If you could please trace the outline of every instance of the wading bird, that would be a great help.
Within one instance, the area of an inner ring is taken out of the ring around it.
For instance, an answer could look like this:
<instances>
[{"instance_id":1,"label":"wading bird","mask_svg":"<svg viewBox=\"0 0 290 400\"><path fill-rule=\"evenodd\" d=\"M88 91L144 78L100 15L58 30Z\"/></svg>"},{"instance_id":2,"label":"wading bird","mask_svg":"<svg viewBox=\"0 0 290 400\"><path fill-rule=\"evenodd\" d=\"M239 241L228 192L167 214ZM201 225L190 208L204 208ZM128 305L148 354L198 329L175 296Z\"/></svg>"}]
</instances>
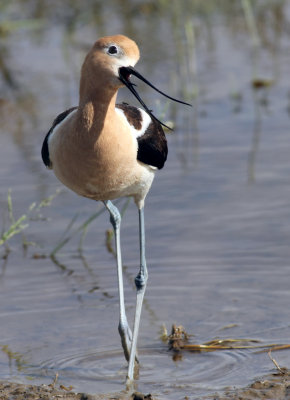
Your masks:
<instances>
[{"instance_id":1,"label":"wading bird","mask_svg":"<svg viewBox=\"0 0 290 400\"><path fill-rule=\"evenodd\" d=\"M85 58L81 71L79 98L79 105L58 115L44 140L42 148L42 158L45 165L54 171L57 178L66 186L78 194L94 200L102 201L110 214L110 220L114 229L117 261L120 313L118 327L125 356L129 363L127 377L128 381L133 381L137 341L142 306L148 275L145 256L144 200L151 186L156 170L163 167L167 157L167 142L162 127L163 123L156 118L139 96L133 84L130 80L132 74L163 95L175 101L186 104L167 95L159 90L133 68L139 58L139 50L135 42L122 35L102 37L93 46ZM128 324L125 311L120 240L120 229L121 217L118 210L110 200L129 195L134 198L139 214L140 269L135 279L137 295L133 335ZM125 104L116 104L117 91L125 85L134 94L145 110Z\"/></svg>"}]
</instances>

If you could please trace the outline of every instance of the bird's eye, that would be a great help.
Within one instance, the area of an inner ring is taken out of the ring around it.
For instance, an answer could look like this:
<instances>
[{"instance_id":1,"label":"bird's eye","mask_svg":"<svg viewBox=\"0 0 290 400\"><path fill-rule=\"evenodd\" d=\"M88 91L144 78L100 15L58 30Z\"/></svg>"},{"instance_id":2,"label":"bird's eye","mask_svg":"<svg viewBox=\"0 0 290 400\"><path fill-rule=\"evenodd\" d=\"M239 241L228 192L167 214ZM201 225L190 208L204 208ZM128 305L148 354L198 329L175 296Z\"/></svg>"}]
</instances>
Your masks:
<instances>
[{"instance_id":1,"label":"bird's eye","mask_svg":"<svg viewBox=\"0 0 290 400\"><path fill-rule=\"evenodd\" d=\"M112 55L115 54L119 53L118 52L118 48L114 45L111 45L108 49L108 53Z\"/></svg>"}]
</instances>

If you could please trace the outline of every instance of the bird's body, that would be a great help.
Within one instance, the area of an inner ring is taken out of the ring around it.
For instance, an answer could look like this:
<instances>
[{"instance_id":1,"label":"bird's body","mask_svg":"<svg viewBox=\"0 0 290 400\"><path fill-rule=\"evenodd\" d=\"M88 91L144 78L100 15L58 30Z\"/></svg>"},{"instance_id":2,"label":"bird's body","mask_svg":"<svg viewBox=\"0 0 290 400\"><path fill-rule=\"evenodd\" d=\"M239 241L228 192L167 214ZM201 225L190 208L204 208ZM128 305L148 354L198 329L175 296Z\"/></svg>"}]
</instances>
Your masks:
<instances>
[{"instance_id":1,"label":"bird's body","mask_svg":"<svg viewBox=\"0 0 290 400\"><path fill-rule=\"evenodd\" d=\"M89 130L81 123L84 118L83 111L77 108L73 108L64 113L64 119L54 125L47 138L47 142L49 159L48 164L52 166L55 174L62 183L80 195L96 200L112 200L119 197L128 196L133 196L137 205L141 204L149 190L157 168L163 166L167 156L167 149L166 138L160 125L149 117L143 110L124 104L114 104L113 112L107 114L105 119L111 123L101 129L93 125ZM93 115L85 115L86 120L94 119ZM142 143L147 136L147 149ZM149 148L148 144L149 140L155 150ZM93 107L90 112L94 115L95 111Z\"/></svg>"},{"instance_id":2,"label":"bird's body","mask_svg":"<svg viewBox=\"0 0 290 400\"><path fill-rule=\"evenodd\" d=\"M124 36L118 35L101 38L94 45L86 57L81 72L79 105L64 112L57 117L45 138L42 149L42 156L44 164L53 170L57 178L66 186L78 194L91 199L103 201L109 212L115 233L119 284L120 312L119 330L126 359L129 361L128 380L133 381L134 362L136 357L136 348L142 304L148 276L145 257L144 200L151 186L156 170L162 168L167 158L167 142L160 122L147 107L140 98L129 79L131 74L135 75L157 90L131 66L139 60L139 50L135 42ZM133 336L126 318L123 287L120 237L120 214L110 200L124 196L132 196L138 208L139 216L140 250L140 270L135 280L137 296ZM116 104L117 90L125 84L142 104L146 111L126 104Z\"/></svg>"}]
</instances>

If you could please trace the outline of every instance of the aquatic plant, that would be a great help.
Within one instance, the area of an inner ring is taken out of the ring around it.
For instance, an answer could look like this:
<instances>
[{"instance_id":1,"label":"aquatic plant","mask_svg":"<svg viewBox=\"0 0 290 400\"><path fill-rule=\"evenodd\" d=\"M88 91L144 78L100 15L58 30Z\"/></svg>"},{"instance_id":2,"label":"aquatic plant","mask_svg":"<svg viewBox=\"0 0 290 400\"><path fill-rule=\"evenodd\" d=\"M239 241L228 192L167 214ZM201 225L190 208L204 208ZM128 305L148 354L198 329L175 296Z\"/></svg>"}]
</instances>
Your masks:
<instances>
[{"instance_id":1,"label":"aquatic plant","mask_svg":"<svg viewBox=\"0 0 290 400\"><path fill-rule=\"evenodd\" d=\"M8 212L9 228L3 228L0 238L0 246L8 245L7 243L12 237L21 233L28 228L30 221L45 220L45 217L41 213L42 208L49 206L54 198L59 194L59 190L54 194L44 199L38 203L34 202L28 207L27 211L18 218L14 216L13 205L12 200L11 189L9 189L7 196L7 208ZM33 243L28 242L23 236L22 241L23 248ZM6 247L6 255L8 251L8 247Z\"/></svg>"},{"instance_id":2,"label":"aquatic plant","mask_svg":"<svg viewBox=\"0 0 290 400\"><path fill-rule=\"evenodd\" d=\"M14 365L15 363L16 370L19 372L21 372L24 368L27 363L26 362L24 359L24 357L21 353L12 351L10 347L7 345L0 345L0 351L7 355L8 359L8 361L11 372Z\"/></svg>"},{"instance_id":3,"label":"aquatic plant","mask_svg":"<svg viewBox=\"0 0 290 400\"><path fill-rule=\"evenodd\" d=\"M106 210L106 209L101 202L101 209L94 213L90 216L82 223L78 227L73 230L72 229L78 217L78 213L72 218L67 227L62 235L62 237L58 243L54 248L50 254L51 257L55 257L56 254L74 237L79 234L80 236L79 242L78 251L81 252L83 247L83 243L87 233L89 225ZM109 252L114 253L111 242L113 238L113 232L110 230L106 230L106 246ZM123 200L124 203L120 210L122 218L130 202L130 198L125 198L127 199L121 199L114 202L117 204Z\"/></svg>"},{"instance_id":4,"label":"aquatic plant","mask_svg":"<svg viewBox=\"0 0 290 400\"><path fill-rule=\"evenodd\" d=\"M13 212L12 200L11 195L11 190L9 190L8 193L7 198L7 202L8 212L10 224L9 228L2 232L0 239L0 246L7 242L10 238L21 232L28 227L28 224L24 222L28 221L27 220L27 215L23 214L22 216L17 219L15 219Z\"/></svg>"}]
</instances>

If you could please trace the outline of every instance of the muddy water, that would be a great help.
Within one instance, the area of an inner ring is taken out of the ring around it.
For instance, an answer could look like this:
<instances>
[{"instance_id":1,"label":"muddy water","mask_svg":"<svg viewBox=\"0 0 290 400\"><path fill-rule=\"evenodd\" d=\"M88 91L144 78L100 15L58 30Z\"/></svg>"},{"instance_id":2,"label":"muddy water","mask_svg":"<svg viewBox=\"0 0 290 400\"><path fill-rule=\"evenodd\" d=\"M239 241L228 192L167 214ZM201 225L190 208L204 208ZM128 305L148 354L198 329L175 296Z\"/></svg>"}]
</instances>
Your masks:
<instances>
[{"instance_id":1,"label":"muddy water","mask_svg":"<svg viewBox=\"0 0 290 400\"><path fill-rule=\"evenodd\" d=\"M57 113L77 103L79 67L86 51L98 36L121 31L137 39L143 55L138 69L164 90L191 100L193 109L176 106L169 107L164 118L175 120L176 132L168 136L170 153L166 168L158 173L146 204L147 258L150 276L142 317L139 347L141 366L137 390L154 393L161 399L198 398L230 386L243 386L272 371L274 366L266 353L257 353L254 349L205 353L184 353L181 360L175 361L159 338L162 323L170 329L172 323L182 324L198 344L216 338L243 338L259 340L263 344L290 342L290 271L289 262L290 212L289 61L289 30L283 29L290 18L289 2L280 2L266 9L257 4L253 11L258 35L245 18L245 10L236 2L225 2L225 9L217 9L214 1L203 7L197 2L188 3L187 8L165 7L162 1L156 9L129 2L124 9L116 2L88 12L68 7L65 3L59 10L27 8L23 17L38 19L13 29L1 40L3 59L13 82L2 79L0 144L1 154L1 209L3 229L8 226L7 193L11 187L15 218L28 213L29 206L56 192L61 186L43 166L39 154L44 134ZM49 206L33 213L24 237L19 234L8 242L10 252L0 271L0 378L24 382L49 383L58 372L61 384L89 393L111 393L123 390L126 368L117 331L118 317L118 299L114 258L106 246L106 231L110 227L107 213L102 213L89 227L80 252L80 234L75 234L52 260L48 256L66 235L65 230L75 221L68 234L72 234L88 218L103 207L63 189ZM130 204L124 216L122 231L126 300L130 322L134 311L135 292L133 282L138 266L138 239L137 214L134 205ZM163 100L140 84L138 88L156 114L163 115ZM290 367L290 351L275 353L275 358L281 366ZM7 20L16 18L20 10L5 8ZM264 87L256 90L251 87L252 78L260 78ZM132 97L123 89L119 98L134 103ZM23 251L22 242L29 242L27 250Z\"/></svg>"}]
</instances>

